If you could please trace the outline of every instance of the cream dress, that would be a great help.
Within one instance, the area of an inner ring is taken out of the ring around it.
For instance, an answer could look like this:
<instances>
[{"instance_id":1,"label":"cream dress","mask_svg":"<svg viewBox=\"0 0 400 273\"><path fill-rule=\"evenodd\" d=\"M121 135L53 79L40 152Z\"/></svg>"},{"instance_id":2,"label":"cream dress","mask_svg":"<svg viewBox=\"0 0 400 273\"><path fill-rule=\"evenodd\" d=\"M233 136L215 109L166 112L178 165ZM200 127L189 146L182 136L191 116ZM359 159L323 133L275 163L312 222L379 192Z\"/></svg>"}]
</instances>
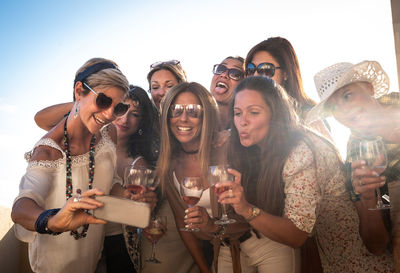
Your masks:
<instances>
[{"instance_id":1,"label":"cream dress","mask_svg":"<svg viewBox=\"0 0 400 273\"><path fill-rule=\"evenodd\" d=\"M16 223L15 230L17 238L29 244L29 259L33 272L56 273L89 273L94 272L102 251L104 235L104 225L90 225L86 237L75 241L68 231L55 236L28 231ZM62 152L62 158L54 161L31 161L30 157L33 151L26 154L28 165L26 173L21 180L19 188L19 194L13 203L22 198L29 198L33 200L41 207L45 209L62 208L66 201L66 161L65 154L62 148L50 138L44 138L34 145L34 149L38 146L49 146ZM116 175L116 148L108 133L108 127L104 127L101 131L101 138L95 149L95 170L93 188L99 188L108 195L113 183L120 182ZM77 188L85 192L88 188L89 153L72 157L72 181L74 194Z\"/></svg>"}]
</instances>

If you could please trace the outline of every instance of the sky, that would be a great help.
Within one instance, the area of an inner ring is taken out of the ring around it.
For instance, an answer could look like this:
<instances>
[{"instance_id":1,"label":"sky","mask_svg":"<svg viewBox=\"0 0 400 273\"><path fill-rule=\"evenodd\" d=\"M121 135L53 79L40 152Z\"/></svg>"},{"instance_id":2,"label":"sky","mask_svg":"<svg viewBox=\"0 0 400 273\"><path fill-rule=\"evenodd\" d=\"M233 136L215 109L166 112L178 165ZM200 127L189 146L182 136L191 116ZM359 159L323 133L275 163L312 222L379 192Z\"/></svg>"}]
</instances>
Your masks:
<instances>
[{"instance_id":1,"label":"sky","mask_svg":"<svg viewBox=\"0 0 400 273\"><path fill-rule=\"evenodd\" d=\"M327 66L344 61L356 63L366 60L377 60L391 78L391 91L398 91L392 19L390 1L374 0L256 0L204 1L180 0L164 1L158 0L138 1L132 0L46 1L3 1L0 5L0 148L0 206L10 207L18 192L18 185L27 165L23 155L46 133L35 125L33 117L37 111L49 105L72 100L72 88L75 72L84 62L93 57L104 57L116 61L131 83L148 89L146 77L152 62L179 59L188 76L188 81L197 81L209 89L213 65L232 55L246 56L251 47L269 37L282 36L291 42L298 56L306 92L315 100L319 101L312 76ZM332 134L343 155L348 132L339 126L333 125Z\"/></svg>"}]
</instances>

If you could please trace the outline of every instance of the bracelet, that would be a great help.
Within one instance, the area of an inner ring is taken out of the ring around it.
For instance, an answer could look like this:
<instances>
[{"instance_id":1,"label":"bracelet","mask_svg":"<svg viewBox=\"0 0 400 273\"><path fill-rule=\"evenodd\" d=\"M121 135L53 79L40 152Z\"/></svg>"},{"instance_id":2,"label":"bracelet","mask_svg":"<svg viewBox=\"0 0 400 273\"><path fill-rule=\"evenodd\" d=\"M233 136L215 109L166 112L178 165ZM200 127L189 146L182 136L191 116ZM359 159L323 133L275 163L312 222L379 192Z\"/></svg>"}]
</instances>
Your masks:
<instances>
[{"instance_id":1,"label":"bracelet","mask_svg":"<svg viewBox=\"0 0 400 273\"><path fill-rule=\"evenodd\" d=\"M52 209L43 211L39 216L36 221L35 224L35 229L38 233L42 234L46 234L57 235L61 234L63 232L54 232L49 229L48 228L47 226L49 218L54 215L58 213L60 210L60 208L56 208L58 209Z\"/></svg>"},{"instance_id":2,"label":"bracelet","mask_svg":"<svg viewBox=\"0 0 400 273\"><path fill-rule=\"evenodd\" d=\"M260 209L254 206L252 208L252 213L249 217L245 219L248 223L249 222L259 215L261 211Z\"/></svg>"}]
</instances>

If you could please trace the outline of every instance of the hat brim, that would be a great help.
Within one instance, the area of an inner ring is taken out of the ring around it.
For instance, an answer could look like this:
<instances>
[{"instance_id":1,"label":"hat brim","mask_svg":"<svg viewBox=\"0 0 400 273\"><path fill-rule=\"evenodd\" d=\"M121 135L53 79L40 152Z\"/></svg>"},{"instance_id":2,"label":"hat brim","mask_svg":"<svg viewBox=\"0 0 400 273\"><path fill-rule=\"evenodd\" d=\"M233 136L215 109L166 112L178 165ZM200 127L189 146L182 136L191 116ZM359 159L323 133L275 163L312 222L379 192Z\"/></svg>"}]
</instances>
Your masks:
<instances>
[{"instance_id":1,"label":"hat brim","mask_svg":"<svg viewBox=\"0 0 400 273\"><path fill-rule=\"evenodd\" d=\"M306 124L310 124L320 119L323 119L330 116L332 113L326 109L325 104L334 93L341 88L352 83L357 82L368 82L372 84L374 89L374 97L377 98L387 93L389 89L390 82L387 74L382 68L378 62L372 61L364 61L348 69L348 71L342 75L335 85L334 90L330 95L315 106L307 113L306 120Z\"/></svg>"}]
</instances>

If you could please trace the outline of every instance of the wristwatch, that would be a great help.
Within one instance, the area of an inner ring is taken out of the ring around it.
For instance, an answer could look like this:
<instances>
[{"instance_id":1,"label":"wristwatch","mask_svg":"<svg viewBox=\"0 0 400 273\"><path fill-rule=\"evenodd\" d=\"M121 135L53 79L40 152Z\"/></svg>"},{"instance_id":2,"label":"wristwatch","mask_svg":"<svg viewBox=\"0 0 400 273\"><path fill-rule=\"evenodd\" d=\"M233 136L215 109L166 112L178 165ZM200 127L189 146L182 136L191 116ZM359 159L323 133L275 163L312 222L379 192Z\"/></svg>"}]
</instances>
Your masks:
<instances>
[{"instance_id":1,"label":"wristwatch","mask_svg":"<svg viewBox=\"0 0 400 273\"><path fill-rule=\"evenodd\" d=\"M261 211L258 207L253 206L252 209L252 213L249 217L245 219L248 223L249 222L259 215Z\"/></svg>"}]
</instances>

